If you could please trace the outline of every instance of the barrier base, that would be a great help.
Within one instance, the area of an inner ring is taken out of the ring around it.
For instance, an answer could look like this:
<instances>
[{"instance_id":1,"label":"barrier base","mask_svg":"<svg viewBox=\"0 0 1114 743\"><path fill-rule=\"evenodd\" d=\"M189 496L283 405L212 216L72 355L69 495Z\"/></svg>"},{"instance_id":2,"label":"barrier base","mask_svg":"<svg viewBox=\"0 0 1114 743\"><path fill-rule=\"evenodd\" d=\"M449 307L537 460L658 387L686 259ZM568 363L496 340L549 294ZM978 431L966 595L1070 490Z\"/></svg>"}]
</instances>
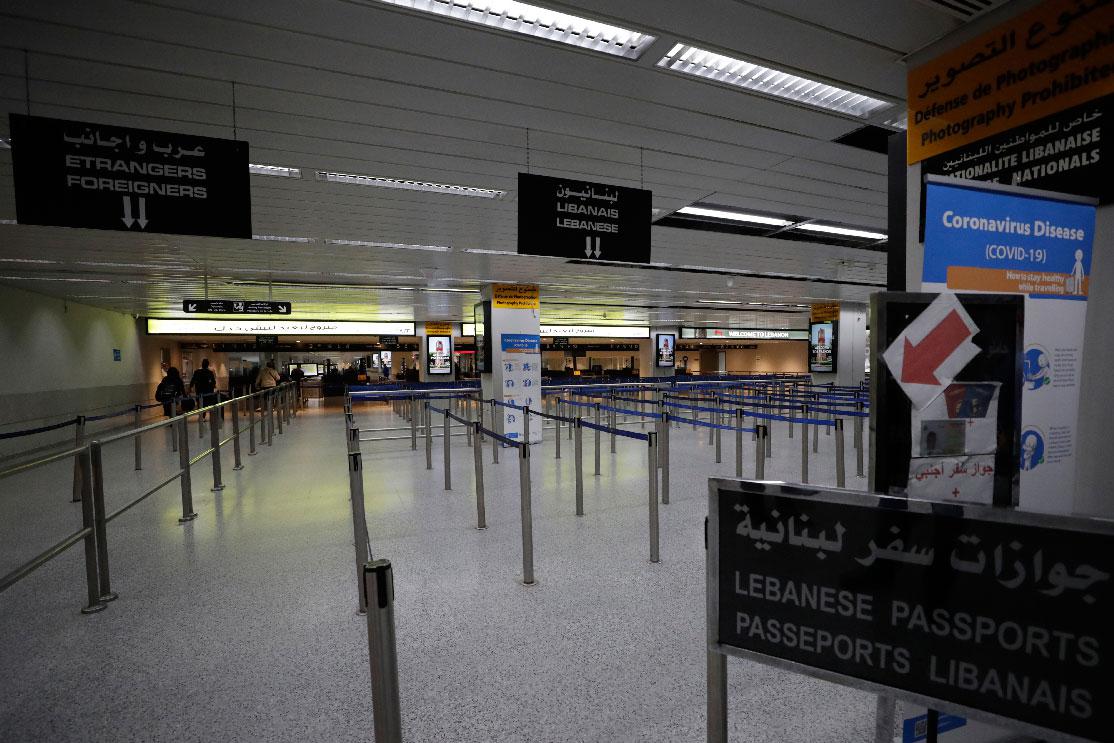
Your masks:
<instances>
[{"instance_id":1,"label":"barrier base","mask_svg":"<svg viewBox=\"0 0 1114 743\"><path fill-rule=\"evenodd\" d=\"M100 601L105 603L113 601L117 599L119 595L114 592L110 592L102 595L99 598Z\"/></svg>"},{"instance_id":2,"label":"barrier base","mask_svg":"<svg viewBox=\"0 0 1114 743\"><path fill-rule=\"evenodd\" d=\"M198 517L198 513L191 513L191 514L179 518L178 521L180 524L184 524L190 522Z\"/></svg>"},{"instance_id":3,"label":"barrier base","mask_svg":"<svg viewBox=\"0 0 1114 743\"><path fill-rule=\"evenodd\" d=\"M224 490L226 486L222 485L216 486L212 488L211 487L211 492L219 492Z\"/></svg>"},{"instance_id":4,"label":"barrier base","mask_svg":"<svg viewBox=\"0 0 1114 743\"><path fill-rule=\"evenodd\" d=\"M103 603L98 603L88 606L82 607L80 611L83 614L91 614L96 613L102 611L108 607Z\"/></svg>"}]
</instances>

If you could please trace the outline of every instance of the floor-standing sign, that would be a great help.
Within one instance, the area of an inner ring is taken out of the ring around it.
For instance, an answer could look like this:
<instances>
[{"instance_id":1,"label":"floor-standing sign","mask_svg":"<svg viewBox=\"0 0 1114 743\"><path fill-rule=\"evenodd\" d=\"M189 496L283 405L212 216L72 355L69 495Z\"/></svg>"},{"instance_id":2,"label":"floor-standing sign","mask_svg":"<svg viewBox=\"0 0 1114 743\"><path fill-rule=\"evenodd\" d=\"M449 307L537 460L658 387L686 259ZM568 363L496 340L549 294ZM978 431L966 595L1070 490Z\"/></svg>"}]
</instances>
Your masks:
<instances>
[{"instance_id":1,"label":"floor-standing sign","mask_svg":"<svg viewBox=\"0 0 1114 743\"><path fill-rule=\"evenodd\" d=\"M494 284L491 288L491 319L487 334L492 346L491 396L513 406L540 409L542 405L539 294L537 285ZM501 432L509 438L522 440L525 429L525 414L521 409L499 406ZM539 418L531 421L530 432L530 443L540 443L542 429Z\"/></svg>"},{"instance_id":2,"label":"floor-standing sign","mask_svg":"<svg viewBox=\"0 0 1114 743\"><path fill-rule=\"evenodd\" d=\"M1095 222L1095 200L997 185L931 177L926 182L924 291L1017 293L1026 296L1023 367L1025 383L1022 402L1020 507L1027 510L1070 513L1074 487L1076 436L1084 329Z\"/></svg>"}]
</instances>

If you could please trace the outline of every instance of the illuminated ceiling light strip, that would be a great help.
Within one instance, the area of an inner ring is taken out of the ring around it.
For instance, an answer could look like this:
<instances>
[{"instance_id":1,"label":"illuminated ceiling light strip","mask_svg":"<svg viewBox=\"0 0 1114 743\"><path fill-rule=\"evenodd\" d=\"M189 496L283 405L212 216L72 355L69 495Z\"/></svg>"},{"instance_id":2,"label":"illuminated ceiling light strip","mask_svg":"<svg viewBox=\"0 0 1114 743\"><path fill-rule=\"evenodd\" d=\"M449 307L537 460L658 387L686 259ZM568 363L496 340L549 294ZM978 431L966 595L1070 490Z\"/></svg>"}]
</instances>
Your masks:
<instances>
[{"instance_id":1,"label":"illuminated ceiling light strip","mask_svg":"<svg viewBox=\"0 0 1114 743\"><path fill-rule=\"evenodd\" d=\"M44 281L55 281L81 283L112 283L111 279L70 278L66 277L25 276L0 276L0 280L6 280L23 281L27 280Z\"/></svg>"},{"instance_id":2,"label":"illuminated ceiling light strip","mask_svg":"<svg viewBox=\"0 0 1114 743\"><path fill-rule=\"evenodd\" d=\"M502 190L469 186L416 181L386 177L339 173L327 171L316 171L316 179L320 181L389 188L436 193L485 198L501 198L507 193Z\"/></svg>"},{"instance_id":3,"label":"illuminated ceiling light strip","mask_svg":"<svg viewBox=\"0 0 1114 743\"><path fill-rule=\"evenodd\" d=\"M486 249L464 249L464 253L491 255L519 255L513 251L505 251Z\"/></svg>"},{"instance_id":4,"label":"illuminated ceiling light strip","mask_svg":"<svg viewBox=\"0 0 1114 743\"><path fill-rule=\"evenodd\" d=\"M261 164L249 164L249 172L253 174L259 175L290 178L301 178L302 174L300 168Z\"/></svg>"},{"instance_id":5,"label":"illuminated ceiling light strip","mask_svg":"<svg viewBox=\"0 0 1114 743\"><path fill-rule=\"evenodd\" d=\"M892 103L778 70L688 45L678 43L658 62L657 66L702 78L824 109L861 118L865 118L893 106Z\"/></svg>"},{"instance_id":6,"label":"illuminated ceiling light strip","mask_svg":"<svg viewBox=\"0 0 1114 743\"><path fill-rule=\"evenodd\" d=\"M794 227L794 230L799 230L859 238L880 240L888 238L885 233L880 233L867 230L813 223L805 223Z\"/></svg>"},{"instance_id":7,"label":"illuminated ceiling light strip","mask_svg":"<svg viewBox=\"0 0 1114 743\"><path fill-rule=\"evenodd\" d=\"M285 236L275 235L256 235L252 234L252 240L288 242L301 243L311 243L315 242L315 238L309 237Z\"/></svg>"},{"instance_id":8,"label":"illuminated ceiling light strip","mask_svg":"<svg viewBox=\"0 0 1114 743\"><path fill-rule=\"evenodd\" d=\"M62 262L58 261L45 259L19 258L0 258L0 262L34 264L57 264Z\"/></svg>"},{"instance_id":9,"label":"illuminated ceiling light strip","mask_svg":"<svg viewBox=\"0 0 1114 743\"><path fill-rule=\"evenodd\" d=\"M333 239L326 239L324 243L332 245L352 246L359 247L371 247L410 250L416 250L440 252L448 252L453 249L448 246L406 244L356 240Z\"/></svg>"},{"instance_id":10,"label":"illuminated ceiling light strip","mask_svg":"<svg viewBox=\"0 0 1114 743\"><path fill-rule=\"evenodd\" d=\"M773 226L785 226L792 224L791 220L773 217L716 209L711 209L702 207L688 206L678 210L678 213L690 216L698 216Z\"/></svg>"},{"instance_id":11,"label":"illuminated ceiling light strip","mask_svg":"<svg viewBox=\"0 0 1114 743\"><path fill-rule=\"evenodd\" d=\"M654 36L513 0L380 0L388 4L566 44L629 59L637 59L656 40Z\"/></svg>"},{"instance_id":12,"label":"illuminated ceiling light strip","mask_svg":"<svg viewBox=\"0 0 1114 743\"><path fill-rule=\"evenodd\" d=\"M744 303L740 301L728 300L697 300L698 303L710 304L725 305L740 305Z\"/></svg>"}]
</instances>

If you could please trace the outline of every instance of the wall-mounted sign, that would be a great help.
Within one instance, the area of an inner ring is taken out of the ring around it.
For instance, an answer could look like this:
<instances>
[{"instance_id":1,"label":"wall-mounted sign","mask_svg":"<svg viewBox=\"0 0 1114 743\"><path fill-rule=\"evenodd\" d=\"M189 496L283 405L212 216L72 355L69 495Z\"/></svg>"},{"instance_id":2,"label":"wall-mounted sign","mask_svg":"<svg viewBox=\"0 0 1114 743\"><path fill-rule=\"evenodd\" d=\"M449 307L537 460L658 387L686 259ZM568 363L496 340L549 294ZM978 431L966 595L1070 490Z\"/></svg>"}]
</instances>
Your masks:
<instances>
[{"instance_id":1,"label":"wall-mounted sign","mask_svg":"<svg viewBox=\"0 0 1114 743\"><path fill-rule=\"evenodd\" d=\"M913 163L1114 93L1114 45L1109 40L1110 27L1114 25L1114 4L1105 1L1049 0L911 71L908 76L908 164Z\"/></svg>"},{"instance_id":2,"label":"wall-mounted sign","mask_svg":"<svg viewBox=\"0 0 1114 743\"><path fill-rule=\"evenodd\" d=\"M431 375L448 375L452 373L452 339L450 335L427 335L427 373Z\"/></svg>"},{"instance_id":3,"label":"wall-mounted sign","mask_svg":"<svg viewBox=\"0 0 1114 743\"><path fill-rule=\"evenodd\" d=\"M247 142L48 118L11 114L12 156L18 223L25 224L242 238L252 237Z\"/></svg>"},{"instance_id":4,"label":"wall-mounted sign","mask_svg":"<svg viewBox=\"0 0 1114 743\"><path fill-rule=\"evenodd\" d=\"M833 321L824 322L810 322L809 339L809 371L820 373L833 373L835 369L836 335L838 323Z\"/></svg>"},{"instance_id":5,"label":"wall-mounted sign","mask_svg":"<svg viewBox=\"0 0 1114 743\"><path fill-rule=\"evenodd\" d=\"M220 300L186 299L183 303L183 311L188 314L200 313L209 314L258 314L265 315L269 314L288 315L292 312L291 302L282 302L251 300Z\"/></svg>"},{"instance_id":6,"label":"wall-mounted sign","mask_svg":"<svg viewBox=\"0 0 1114 743\"><path fill-rule=\"evenodd\" d=\"M427 336L452 336L454 333L454 323L448 322L441 322L427 321L424 323L425 331Z\"/></svg>"},{"instance_id":7,"label":"wall-mounted sign","mask_svg":"<svg viewBox=\"0 0 1114 743\"><path fill-rule=\"evenodd\" d=\"M1098 198L1103 204L1114 200L1114 182L1104 169L1114 156L1114 96L1106 96L1101 99L1048 116L1031 123L927 159L922 165L923 173L970 180L993 182Z\"/></svg>"},{"instance_id":8,"label":"wall-mounted sign","mask_svg":"<svg viewBox=\"0 0 1114 743\"><path fill-rule=\"evenodd\" d=\"M676 338L676 334L656 334L655 353L655 366L659 368L673 368L675 364Z\"/></svg>"},{"instance_id":9,"label":"wall-mounted sign","mask_svg":"<svg viewBox=\"0 0 1114 743\"><path fill-rule=\"evenodd\" d=\"M579 337L592 338L605 337L629 339L634 338L650 338L650 330L648 326L602 326L580 325L542 325L539 330L542 337Z\"/></svg>"},{"instance_id":10,"label":"wall-mounted sign","mask_svg":"<svg viewBox=\"0 0 1114 743\"><path fill-rule=\"evenodd\" d=\"M1114 525L1095 519L1055 517L987 507L952 505L945 510L928 502L800 486L713 479L710 484L707 565L709 650L793 669L877 693L887 693L949 711L1043 739L1050 730L1096 741L1107 740L1114 725L1114 706L1107 704L1110 666L1103 659L1114 638Z\"/></svg>"},{"instance_id":11,"label":"wall-mounted sign","mask_svg":"<svg viewBox=\"0 0 1114 743\"><path fill-rule=\"evenodd\" d=\"M266 334L306 336L316 335L323 336L346 335L377 336L387 333L412 336L415 331L412 323L346 321L286 320L251 320L175 319L147 318L147 333L151 335L228 335L251 336Z\"/></svg>"},{"instance_id":12,"label":"wall-mounted sign","mask_svg":"<svg viewBox=\"0 0 1114 743\"><path fill-rule=\"evenodd\" d=\"M503 284L494 284L492 288L493 298L493 307L509 309L540 309L539 290L537 285Z\"/></svg>"},{"instance_id":13,"label":"wall-mounted sign","mask_svg":"<svg viewBox=\"0 0 1114 743\"><path fill-rule=\"evenodd\" d=\"M751 329L729 328L686 328L682 327L681 332L682 339L697 339L701 338L714 339L782 340L794 340L805 341L809 340L809 331L805 330L785 329Z\"/></svg>"},{"instance_id":14,"label":"wall-mounted sign","mask_svg":"<svg viewBox=\"0 0 1114 743\"><path fill-rule=\"evenodd\" d=\"M257 335L255 344L257 349L264 350L273 350L277 348L278 344L278 336L274 335Z\"/></svg>"},{"instance_id":15,"label":"wall-mounted sign","mask_svg":"<svg viewBox=\"0 0 1114 743\"><path fill-rule=\"evenodd\" d=\"M518 188L518 252L524 254L554 256L570 258L646 263L650 261L651 191L582 181L519 173Z\"/></svg>"},{"instance_id":16,"label":"wall-mounted sign","mask_svg":"<svg viewBox=\"0 0 1114 743\"><path fill-rule=\"evenodd\" d=\"M399 335L380 335L378 338L378 343L383 346L399 346Z\"/></svg>"},{"instance_id":17,"label":"wall-mounted sign","mask_svg":"<svg viewBox=\"0 0 1114 743\"><path fill-rule=\"evenodd\" d=\"M567 337L554 337L549 345L552 348L568 348L570 345L570 339Z\"/></svg>"},{"instance_id":18,"label":"wall-mounted sign","mask_svg":"<svg viewBox=\"0 0 1114 743\"><path fill-rule=\"evenodd\" d=\"M815 322L824 321L834 321L839 319L840 311L840 303L826 303L812 304L810 307L810 320Z\"/></svg>"}]
</instances>

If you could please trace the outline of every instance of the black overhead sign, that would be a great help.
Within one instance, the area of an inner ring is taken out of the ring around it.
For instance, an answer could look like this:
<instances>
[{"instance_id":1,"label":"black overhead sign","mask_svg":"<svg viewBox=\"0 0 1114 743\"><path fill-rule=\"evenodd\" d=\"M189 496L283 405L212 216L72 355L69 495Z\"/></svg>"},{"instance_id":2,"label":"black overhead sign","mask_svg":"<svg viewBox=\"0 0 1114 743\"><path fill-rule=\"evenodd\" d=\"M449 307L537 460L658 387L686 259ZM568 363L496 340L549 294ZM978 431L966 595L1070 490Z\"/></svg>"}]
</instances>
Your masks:
<instances>
[{"instance_id":1,"label":"black overhead sign","mask_svg":"<svg viewBox=\"0 0 1114 743\"><path fill-rule=\"evenodd\" d=\"M252 315L267 314L290 315L292 307L290 302L261 301L251 300L220 300L186 299L183 303L183 311L188 314L200 313L209 314L239 314Z\"/></svg>"},{"instance_id":2,"label":"black overhead sign","mask_svg":"<svg viewBox=\"0 0 1114 743\"><path fill-rule=\"evenodd\" d=\"M645 263L650 263L651 191L603 184L519 173L518 190L518 253L572 258Z\"/></svg>"},{"instance_id":3,"label":"black overhead sign","mask_svg":"<svg viewBox=\"0 0 1114 743\"><path fill-rule=\"evenodd\" d=\"M923 173L1036 188L1076 195L1098 197L1103 204L1114 200L1114 180L1108 176L1114 154L1114 96L1107 96L928 159L923 163Z\"/></svg>"},{"instance_id":4,"label":"black overhead sign","mask_svg":"<svg viewBox=\"0 0 1114 743\"><path fill-rule=\"evenodd\" d=\"M1009 726L1007 719L1092 740L1110 740L1114 709L1108 702L1114 645L1114 526L1093 520L1028 514L1000 509L938 504L796 486L712 479L708 550L709 640L711 649L776 664L787 660L818 670L806 671L878 692L880 685L919 702Z\"/></svg>"},{"instance_id":5,"label":"black overhead sign","mask_svg":"<svg viewBox=\"0 0 1114 743\"><path fill-rule=\"evenodd\" d=\"M257 335L255 346L259 349L276 349L278 345L278 336L274 335Z\"/></svg>"},{"instance_id":6,"label":"black overhead sign","mask_svg":"<svg viewBox=\"0 0 1114 743\"><path fill-rule=\"evenodd\" d=\"M27 224L242 238L251 238L248 142L10 114L17 222Z\"/></svg>"},{"instance_id":7,"label":"black overhead sign","mask_svg":"<svg viewBox=\"0 0 1114 743\"><path fill-rule=\"evenodd\" d=\"M399 336L395 335L380 335L378 338L378 343L383 346L395 346L399 345Z\"/></svg>"}]
</instances>

